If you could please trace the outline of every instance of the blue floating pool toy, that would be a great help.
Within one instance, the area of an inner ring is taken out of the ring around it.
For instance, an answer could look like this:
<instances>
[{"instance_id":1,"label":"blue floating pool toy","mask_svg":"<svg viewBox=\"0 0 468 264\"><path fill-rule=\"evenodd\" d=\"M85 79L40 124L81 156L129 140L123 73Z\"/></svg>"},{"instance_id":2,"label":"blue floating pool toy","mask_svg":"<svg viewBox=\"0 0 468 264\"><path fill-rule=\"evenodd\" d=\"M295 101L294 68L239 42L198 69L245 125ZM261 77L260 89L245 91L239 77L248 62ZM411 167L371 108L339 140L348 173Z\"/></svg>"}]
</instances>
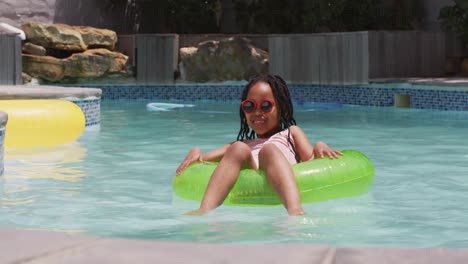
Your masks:
<instances>
[{"instance_id":1,"label":"blue floating pool toy","mask_svg":"<svg viewBox=\"0 0 468 264\"><path fill-rule=\"evenodd\" d=\"M168 103L152 102L154 103L149 103L146 105L146 109L149 111L161 111L165 112L170 111L174 109L179 108L194 107L194 105L190 104L182 104L172 103Z\"/></svg>"}]
</instances>

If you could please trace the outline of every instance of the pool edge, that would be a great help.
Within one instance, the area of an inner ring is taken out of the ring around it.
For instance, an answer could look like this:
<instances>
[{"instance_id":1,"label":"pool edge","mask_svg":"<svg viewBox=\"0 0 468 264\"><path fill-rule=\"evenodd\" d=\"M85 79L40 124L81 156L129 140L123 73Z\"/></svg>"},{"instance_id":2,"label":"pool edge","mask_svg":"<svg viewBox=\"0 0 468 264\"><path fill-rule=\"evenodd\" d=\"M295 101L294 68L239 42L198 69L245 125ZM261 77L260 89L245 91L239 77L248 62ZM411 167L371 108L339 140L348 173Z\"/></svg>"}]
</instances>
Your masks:
<instances>
[{"instance_id":1,"label":"pool edge","mask_svg":"<svg viewBox=\"0 0 468 264\"><path fill-rule=\"evenodd\" d=\"M468 249L464 248L457 249L447 248L400 248L378 247L334 247L326 245L315 244L273 243L264 245L254 244L240 244L164 241L137 240L91 236L79 234L69 234L47 231L0 228L0 249L4 263L145 263L288 263L358 263L362 264L371 263L462 263L468 259Z\"/></svg>"}]
</instances>

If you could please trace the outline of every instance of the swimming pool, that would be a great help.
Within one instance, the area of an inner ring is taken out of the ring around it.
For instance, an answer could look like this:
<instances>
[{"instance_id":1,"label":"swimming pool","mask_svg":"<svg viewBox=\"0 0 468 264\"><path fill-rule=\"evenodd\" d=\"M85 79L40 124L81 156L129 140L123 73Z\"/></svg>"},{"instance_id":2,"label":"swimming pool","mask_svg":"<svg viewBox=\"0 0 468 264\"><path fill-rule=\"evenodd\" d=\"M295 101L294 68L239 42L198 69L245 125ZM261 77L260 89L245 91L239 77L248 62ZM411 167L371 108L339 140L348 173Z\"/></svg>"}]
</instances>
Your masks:
<instances>
[{"instance_id":1,"label":"swimming pool","mask_svg":"<svg viewBox=\"0 0 468 264\"><path fill-rule=\"evenodd\" d=\"M5 154L5 173L0 178L0 226L53 230L66 232L141 239L241 243L315 243L342 246L376 245L406 247L468 247L468 230L464 227L468 213L468 183L465 179L468 168L468 112L438 111L355 106L325 107L320 104L296 105L296 119L312 141L322 140L339 149L356 149L368 155L376 169L375 182L370 193L362 196L303 205L308 215L290 218L282 207L244 207L222 206L207 216L201 217L183 216L184 212L197 208L199 203L175 198L172 193L172 179L176 167L191 147L196 146L208 150L235 139L239 125L237 103L191 102L196 106L165 112L146 111L146 104L154 101L138 100L129 101L103 100L101 107L101 131L88 131L76 142L53 148L8 149Z\"/></svg>"}]
</instances>

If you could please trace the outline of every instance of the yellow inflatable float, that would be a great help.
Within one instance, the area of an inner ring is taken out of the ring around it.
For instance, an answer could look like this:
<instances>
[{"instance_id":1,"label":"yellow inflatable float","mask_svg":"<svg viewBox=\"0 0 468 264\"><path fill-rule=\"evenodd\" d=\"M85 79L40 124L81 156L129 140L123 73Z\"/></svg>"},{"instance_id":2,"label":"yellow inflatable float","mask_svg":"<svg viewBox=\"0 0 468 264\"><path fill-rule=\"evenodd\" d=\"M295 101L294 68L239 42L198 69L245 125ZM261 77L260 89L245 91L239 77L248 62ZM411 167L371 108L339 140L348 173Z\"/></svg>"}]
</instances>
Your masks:
<instances>
[{"instance_id":1,"label":"yellow inflatable float","mask_svg":"<svg viewBox=\"0 0 468 264\"><path fill-rule=\"evenodd\" d=\"M8 113L8 121L6 126L5 139L5 147L51 146L63 144L75 140L80 137L84 130L85 126L85 117L81 108L72 102L64 100L46 99L32 99L30 100L0 100L0 110Z\"/></svg>"}]
</instances>

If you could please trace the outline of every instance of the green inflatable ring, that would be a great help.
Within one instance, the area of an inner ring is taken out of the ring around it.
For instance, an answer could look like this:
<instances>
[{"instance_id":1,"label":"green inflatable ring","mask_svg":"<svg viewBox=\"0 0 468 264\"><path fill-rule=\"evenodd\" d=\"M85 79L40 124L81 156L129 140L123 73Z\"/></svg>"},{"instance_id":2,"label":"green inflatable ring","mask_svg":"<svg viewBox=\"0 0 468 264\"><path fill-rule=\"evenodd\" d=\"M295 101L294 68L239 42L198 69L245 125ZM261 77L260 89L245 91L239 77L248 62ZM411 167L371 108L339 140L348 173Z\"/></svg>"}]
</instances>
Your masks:
<instances>
[{"instance_id":1,"label":"green inflatable ring","mask_svg":"<svg viewBox=\"0 0 468 264\"><path fill-rule=\"evenodd\" d=\"M293 168L298 186L302 203L309 203L344 197L348 197L363 194L368 192L373 181L374 175L374 169L372 164L368 158L363 154L354 150L342 150L343 155L336 159L323 158L300 163L293 165ZM226 198L223 204L234 205L279 205L281 202L277 194L271 188L266 179L263 171L258 171L251 169L243 169L240 173L239 177L232 189ZM217 165L217 162L207 162L203 163L193 163L179 175L174 177L173 184L174 193L180 197L191 200L201 201L210 177Z\"/></svg>"}]
</instances>

